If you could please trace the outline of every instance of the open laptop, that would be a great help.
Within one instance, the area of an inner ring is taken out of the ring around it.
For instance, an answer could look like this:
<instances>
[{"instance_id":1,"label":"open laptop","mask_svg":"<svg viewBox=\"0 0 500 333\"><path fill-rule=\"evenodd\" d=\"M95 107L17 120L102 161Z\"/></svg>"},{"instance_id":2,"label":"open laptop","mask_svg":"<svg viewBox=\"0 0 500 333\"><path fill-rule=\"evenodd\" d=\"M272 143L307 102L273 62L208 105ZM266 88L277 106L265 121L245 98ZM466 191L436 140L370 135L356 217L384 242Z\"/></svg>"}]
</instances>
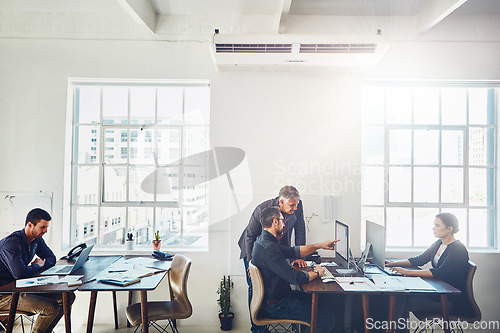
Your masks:
<instances>
[{"instance_id":1,"label":"open laptop","mask_svg":"<svg viewBox=\"0 0 500 333\"><path fill-rule=\"evenodd\" d=\"M86 261L94 245L90 245L90 246L84 249L79 256L75 264L73 265L56 265L45 271L40 274L43 275L67 275L72 273L79 269Z\"/></svg>"}]
</instances>

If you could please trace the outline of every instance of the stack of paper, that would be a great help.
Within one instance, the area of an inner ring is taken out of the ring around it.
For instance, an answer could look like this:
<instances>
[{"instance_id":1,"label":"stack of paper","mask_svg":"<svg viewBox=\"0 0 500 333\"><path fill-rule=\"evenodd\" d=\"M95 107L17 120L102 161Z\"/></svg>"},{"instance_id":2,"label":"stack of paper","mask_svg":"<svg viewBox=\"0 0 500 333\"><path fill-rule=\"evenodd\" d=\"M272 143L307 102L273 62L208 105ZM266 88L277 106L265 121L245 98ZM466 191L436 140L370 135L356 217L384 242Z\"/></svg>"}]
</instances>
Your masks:
<instances>
[{"instance_id":1,"label":"stack of paper","mask_svg":"<svg viewBox=\"0 0 500 333\"><path fill-rule=\"evenodd\" d=\"M376 291L378 290L374 284L366 277L336 277L335 279L337 283L341 286L344 291Z\"/></svg>"}]
</instances>

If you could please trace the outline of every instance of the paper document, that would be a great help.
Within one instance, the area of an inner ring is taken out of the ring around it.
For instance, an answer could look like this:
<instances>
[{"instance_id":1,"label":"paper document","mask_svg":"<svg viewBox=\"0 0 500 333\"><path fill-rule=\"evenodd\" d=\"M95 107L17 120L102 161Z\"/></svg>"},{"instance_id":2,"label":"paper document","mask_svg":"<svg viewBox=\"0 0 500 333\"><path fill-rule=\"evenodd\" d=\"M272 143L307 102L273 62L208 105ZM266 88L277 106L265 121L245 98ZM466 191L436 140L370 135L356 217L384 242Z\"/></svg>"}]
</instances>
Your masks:
<instances>
[{"instance_id":1,"label":"paper document","mask_svg":"<svg viewBox=\"0 0 500 333\"><path fill-rule=\"evenodd\" d=\"M341 286L344 291L378 291L377 287L366 277L336 277L335 279L337 283Z\"/></svg>"},{"instance_id":2,"label":"paper document","mask_svg":"<svg viewBox=\"0 0 500 333\"><path fill-rule=\"evenodd\" d=\"M320 265L323 267L329 267L327 266L333 267L338 266L338 264L334 262L322 262Z\"/></svg>"},{"instance_id":3,"label":"paper document","mask_svg":"<svg viewBox=\"0 0 500 333\"><path fill-rule=\"evenodd\" d=\"M400 276L396 277L392 277L400 281L404 286L406 290L431 290L436 291L436 288L431 285L420 277L415 277Z\"/></svg>"},{"instance_id":4,"label":"paper document","mask_svg":"<svg viewBox=\"0 0 500 333\"><path fill-rule=\"evenodd\" d=\"M405 287L403 283L396 277L378 274L371 276L371 277L374 283L379 290L384 291L404 291Z\"/></svg>"},{"instance_id":5,"label":"paper document","mask_svg":"<svg viewBox=\"0 0 500 333\"><path fill-rule=\"evenodd\" d=\"M57 276L46 276L44 277L39 277L24 279L16 280L16 288L30 287L44 285L55 284L59 283L59 277Z\"/></svg>"},{"instance_id":6,"label":"paper document","mask_svg":"<svg viewBox=\"0 0 500 333\"><path fill-rule=\"evenodd\" d=\"M67 275L59 279L59 283L67 283L68 286L74 286L81 285L83 281L79 280L84 276L82 275Z\"/></svg>"}]
</instances>

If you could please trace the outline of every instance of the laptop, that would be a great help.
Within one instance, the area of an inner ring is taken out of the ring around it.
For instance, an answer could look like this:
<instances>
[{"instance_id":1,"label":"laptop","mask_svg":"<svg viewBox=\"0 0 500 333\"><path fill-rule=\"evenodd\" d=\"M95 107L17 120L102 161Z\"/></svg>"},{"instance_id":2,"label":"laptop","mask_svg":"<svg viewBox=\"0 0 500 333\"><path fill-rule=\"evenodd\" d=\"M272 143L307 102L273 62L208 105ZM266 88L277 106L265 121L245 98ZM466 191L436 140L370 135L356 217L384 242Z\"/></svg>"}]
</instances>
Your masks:
<instances>
[{"instance_id":1,"label":"laptop","mask_svg":"<svg viewBox=\"0 0 500 333\"><path fill-rule=\"evenodd\" d=\"M56 265L45 271L40 274L43 275L67 275L72 273L81 268L86 261L94 245L90 245L90 246L84 249L78 258L75 264L73 265Z\"/></svg>"}]
</instances>

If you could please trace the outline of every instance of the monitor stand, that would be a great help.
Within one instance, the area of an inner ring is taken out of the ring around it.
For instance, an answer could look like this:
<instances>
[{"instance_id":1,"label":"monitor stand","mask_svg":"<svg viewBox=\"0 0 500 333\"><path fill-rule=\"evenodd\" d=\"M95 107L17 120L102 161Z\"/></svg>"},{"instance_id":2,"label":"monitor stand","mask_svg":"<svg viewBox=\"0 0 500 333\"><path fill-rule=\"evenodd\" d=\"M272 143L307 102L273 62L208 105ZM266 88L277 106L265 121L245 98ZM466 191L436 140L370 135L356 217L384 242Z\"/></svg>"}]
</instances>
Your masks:
<instances>
[{"instance_id":1,"label":"monitor stand","mask_svg":"<svg viewBox=\"0 0 500 333\"><path fill-rule=\"evenodd\" d=\"M350 263L352 259L353 261L354 259L351 251L349 247L349 257L347 261L347 268L345 269L336 269L336 272L339 274L347 275L352 274L356 274L357 272L357 267L350 267Z\"/></svg>"}]
</instances>

